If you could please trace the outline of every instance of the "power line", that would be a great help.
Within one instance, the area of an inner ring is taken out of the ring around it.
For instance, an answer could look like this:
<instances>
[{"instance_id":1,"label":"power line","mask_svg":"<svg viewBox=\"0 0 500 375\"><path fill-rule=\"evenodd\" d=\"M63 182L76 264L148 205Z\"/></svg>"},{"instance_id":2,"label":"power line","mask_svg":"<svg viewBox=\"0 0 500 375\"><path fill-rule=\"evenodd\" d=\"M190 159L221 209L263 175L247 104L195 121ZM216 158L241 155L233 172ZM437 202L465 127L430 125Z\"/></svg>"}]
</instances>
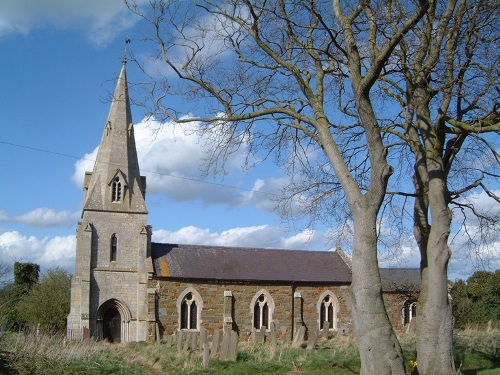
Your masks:
<instances>
[{"instance_id":1,"label":"power line","mask_svg":"<svg viewBox=\"0 0 500 375\"><path fill-rule=\"evenodd\" d=\"M147 173L154 174L167 177L180 179L188 181L206 184L216 186L233 189L255 193L264 194L272 196L277 196L274 193L251 189L236 186L232 185L219 183L215 182L206 181L201 179L192 178L183 176L179 176L166 173L162 173L148 170L140 169L140 173ZM15 143L3 141L0 140L0 144L3 144L11 146L30 150L64 157L73 158L71 159L90 161L95 163L97 161L94 159L90 159L68 154L58 152ZM112 165L118 166L122 166L111 163L106 163Z\"/></svg>"}]
</instances>

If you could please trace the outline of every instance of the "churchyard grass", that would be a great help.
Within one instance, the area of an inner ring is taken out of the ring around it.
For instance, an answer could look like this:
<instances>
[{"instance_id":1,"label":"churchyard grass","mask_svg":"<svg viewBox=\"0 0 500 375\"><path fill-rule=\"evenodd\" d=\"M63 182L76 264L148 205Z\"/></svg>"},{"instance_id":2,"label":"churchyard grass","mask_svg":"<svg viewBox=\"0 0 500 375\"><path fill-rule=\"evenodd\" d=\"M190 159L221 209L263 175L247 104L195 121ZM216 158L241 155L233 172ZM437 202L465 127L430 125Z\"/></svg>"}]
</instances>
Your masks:
<instances>
[{"instance_id":1,"label":"churchyard grass","mask_svg":"<svg viewBox=\"0 0 500 375\"><path fill-rule=\"evenodd\" d=\"M141 343L111 344L104 342L67 342L62 335L6 333L0 338L0 374L85 375L117 374L142 375L177 374L227 374L235 375L250 374L308 374L315 375L332 374L339 375L358 374L360 369L359 355L353 339L349 337L339 337L328 340L319 340L314 350L294 349L287 344L279 344L274 351L270 344L239 343L236 363L212 358L208 368L203 368L201 352L190 352L178 351L174 345L170 347L162 343ZM500 340L500 330L494 330L490 332L472 330L456 331L455 338L455 358L457 365L463 375L500 375L500 362L499 351L496 346ZM407 369L410 373L415 357L415 338L404 334L401 339L407 361Z\"/></svg>"}]
</instances>

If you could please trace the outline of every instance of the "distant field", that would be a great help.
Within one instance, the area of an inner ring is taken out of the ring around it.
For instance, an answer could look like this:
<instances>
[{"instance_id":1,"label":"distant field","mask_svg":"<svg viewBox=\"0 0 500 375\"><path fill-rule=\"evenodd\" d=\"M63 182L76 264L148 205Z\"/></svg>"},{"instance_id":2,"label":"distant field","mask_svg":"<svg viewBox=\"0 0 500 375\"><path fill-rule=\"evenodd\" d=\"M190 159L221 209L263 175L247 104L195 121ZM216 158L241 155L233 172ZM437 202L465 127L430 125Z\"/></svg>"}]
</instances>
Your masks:
<instances>
[{"instance_id":1,"label":"distant field","mask_svg":"<svg viewBox=\"0 0 500 375\"><path fill-rule=\"evenodd\" d=\"M177 352L176 348L157 343L143 343L109 344L104 342L68 343L60 336L41 335L37 337L30 335L8 333L0 337L0 374L89 375L116 374L142 375L177 374L229 374L233 375L246 374L310 374L315 375L334 374L343 375L359 373L360 367L358 351L352 338L341 337L319 342L314 350L293 349L288 345L279 345L274 353L269 344L255 344L241 343L238 348L238 358L236 362L228 362L212 359L207 369L203 368L201 353ZM495 348L500 340L500 331L496 330L488 333L470 330L455 332L455 360L463 375L500 375L500 363L499 350ZM401 340L405 353L408 373L415 359L414 338L410 336L402 336Z\"/></svg>"}]
</instances>

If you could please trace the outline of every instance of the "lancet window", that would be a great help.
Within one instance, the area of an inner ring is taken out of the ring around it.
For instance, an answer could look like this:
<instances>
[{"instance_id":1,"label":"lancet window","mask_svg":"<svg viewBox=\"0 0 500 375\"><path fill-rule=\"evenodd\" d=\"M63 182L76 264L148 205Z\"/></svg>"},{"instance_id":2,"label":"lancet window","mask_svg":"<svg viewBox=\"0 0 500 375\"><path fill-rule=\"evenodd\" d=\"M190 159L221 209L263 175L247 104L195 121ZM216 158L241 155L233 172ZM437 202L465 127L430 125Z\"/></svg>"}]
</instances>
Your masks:
<instances>
[{"instance_id":1,"label":"lancet window","mask_svg":"<svg viewBox=\"0 0 500 375\"><path fill-rule=\"evenodd\" d=\"M112 202L120 202L122 198L122 185L119 177L117 176L116 176L112 184Z\"/></svg>"},{"instance_id":2,"label":"lancet window","mask_svg":"<svg viewBox=\"0 0 500 375\"><path fill-rule=\"evenodd\" d=\"M337 325L338 303L336 296L332 292L323 293L319 300L318 304L319 322L319 328L322 329L326 326L330 329L337 330Z\"/></svg>"},{"instance_id":3,"label":"lancet window","mask_svg":"<svg viewBox=\"0 0 500 375\"><path fill-rule=\"evenodd\" d=\"M118 242L116 234L114 234L111 236L110 247L110 260L112 261L116 261L117 259L117 248Z\"/></svg>"},{"instance_id":4,"label":"lancet window","mask_svg":"<svg viewBox=\"0 0 500 375\"><path fill-rule=\"evenodd\" d=\"M256 295L252 301L253 307L252 311L253 315L253 327L258 330L263 329L270 330L270 324L272 321L272 317L274 310L274 302L269 294L261 291Z\"/></svg>"}]
</instances>

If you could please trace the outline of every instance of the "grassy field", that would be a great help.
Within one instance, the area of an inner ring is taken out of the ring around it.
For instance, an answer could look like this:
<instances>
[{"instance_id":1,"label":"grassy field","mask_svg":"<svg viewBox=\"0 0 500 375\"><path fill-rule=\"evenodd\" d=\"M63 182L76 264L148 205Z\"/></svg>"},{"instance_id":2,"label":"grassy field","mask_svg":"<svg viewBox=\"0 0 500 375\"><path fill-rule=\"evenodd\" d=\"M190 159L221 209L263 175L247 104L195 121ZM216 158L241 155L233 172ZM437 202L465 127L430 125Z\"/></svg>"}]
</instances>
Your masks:
<instances>
[{"instance_id":1,"label":"grassy field","mask_svg":"<svg viewBox=\"0 0 500 375\"><path fill-rule=\"evenodd\" d=\"M238 358L236 362L228 362L212 359L208 369L203 369L201 353L191 353L179 352L174 348L158 343L143 343L109 344L104 342L68 343L61 336L12 334L5 334L0 339L0 374L66 375L70 374L79 375L123 374L133 375L180 374L229 374L233 375L246 374L308 374L315 375L334 374L339 375L358 374L360 367L358 351L352 338L342 337L326 341L319 341L317 347L311 351L304 349L293 349L286 345L279 345L274 353L267 344L260 345L241 343L238 348ZM500 330L488 333L469 330L456 332L455 341L455 359L462 375L500 375L500 358L496 346L500 339ZM415 355L414 337L404 336L401 339L410 372Z\"/></svg>"}]
</instances>

